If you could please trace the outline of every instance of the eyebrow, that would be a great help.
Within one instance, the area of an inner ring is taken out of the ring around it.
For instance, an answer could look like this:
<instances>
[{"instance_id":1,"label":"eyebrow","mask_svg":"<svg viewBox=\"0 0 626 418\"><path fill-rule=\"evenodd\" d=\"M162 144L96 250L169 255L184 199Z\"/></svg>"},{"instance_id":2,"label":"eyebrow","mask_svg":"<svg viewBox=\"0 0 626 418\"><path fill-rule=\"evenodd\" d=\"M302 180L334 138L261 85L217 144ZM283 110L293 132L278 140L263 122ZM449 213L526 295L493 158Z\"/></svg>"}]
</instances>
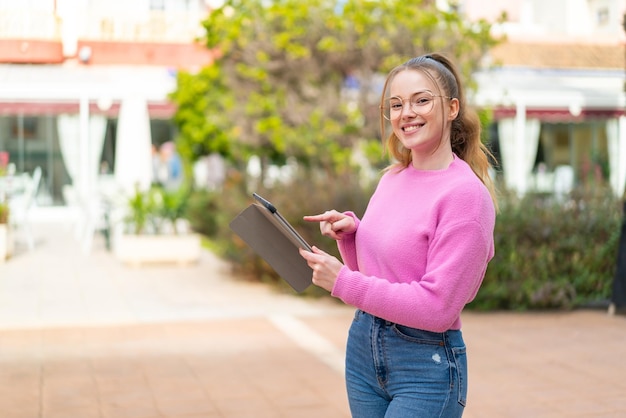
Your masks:
<instances>
[{"instance_id":1,"label":"eyebrow","mask_svg":"<svg viewBox=\"0 0 626 418\"><path fill-rule=\"evenodd\" d=\"M428 92L434 95L434 94L431 90L427 89L422 89L424 90L419 90L414 92L409 95L409 97L412 97L413 95L423 93ZM402 99L402 97L398 95L394 95L396 96L389 96L388 99L399 98L397 99Z\"/></svg>"}]
</instances>

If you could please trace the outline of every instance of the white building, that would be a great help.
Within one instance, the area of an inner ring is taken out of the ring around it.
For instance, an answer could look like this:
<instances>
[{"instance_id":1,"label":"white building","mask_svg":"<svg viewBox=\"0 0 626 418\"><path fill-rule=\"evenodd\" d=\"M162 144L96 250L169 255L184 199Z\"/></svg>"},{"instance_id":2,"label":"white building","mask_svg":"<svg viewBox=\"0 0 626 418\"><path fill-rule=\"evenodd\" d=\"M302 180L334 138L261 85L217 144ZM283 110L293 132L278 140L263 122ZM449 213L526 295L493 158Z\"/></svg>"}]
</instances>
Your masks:
<instances>
[{"instance_id":1,"label":"white building","mask_svg":"<svg viewBox=\"0 0 626 418\"><path fill-rule=\"evenodd\" d=\"M622 197L626 180L626 127L624 89L625 82L626 50L623 24L626 0L506 0L487 2L476 0L459 1L458 8L472 20L482 18L494 23L502 11L506 12L507 21L494 27L495 34L506 34L507 41L494 49L484 62L486 68L477 74L478 88L473 100L477 105L493 108L496 123L492 133L498 140L500 158L506 185L522 194L530 190L566 192L575 184L607 178L615 194ZM491 64L499 65L489 70Z\"/></svg>"},{"instance_id":2,"label":"white building","mask_svg":"<svg viewBox=\"0 0 626 418\"><path fill-rule=\"evenodd\" d=\"M131 188L136 182L144 186L152 180L152 146L173 140L174 134L171 119L174 109L167 96L176 88L176 70L198 68L211 62L212 54L194 40L203 33L201 22L208 12L208 7L203 0L23 0L0 0L0 149L10 160L17 173L33 173L36 167L41 167L43 174L38 196L39 206L61 206L88 201L102 175L115 176L122 187Z\"/></svg>"},{"instance_id":3,"label":"white building","mask_svg":"<svg viewBox=\"0 0 626 418\"><path fill-rule=\"evenodd\" d=\"M150 145L171 141L174 135L170 118L175 111L166 96L175 88L175 73L180 68L193 69L210 63L211 53L193 40L203 33L200 23L212 3L206 0L0 0L0 152L8 152L18 172L30 172L41 166L43 173L39 205L66 205L73 195L83 199L91 193L101 173L115 173L128 186L149 181ZM510 187L522 193L532 189L566 191L575 183L589 179L599 169L618 195L623 194L626 177L626 128L624 91L625 53L623 19L626 0L467 0L452 2L437 0L442 8L453 4L471 20L482 18L494 22L504 9L508 19L494 28L497 34L507 34L508 41L494 49L485 60L485 69L476 75L479 85L473 103L494 109L493 138L497 136L504 177ZM489 64L502 64L491 69ZM127 114L132 122L124 122Z\"/></svg>"}]
</instances>

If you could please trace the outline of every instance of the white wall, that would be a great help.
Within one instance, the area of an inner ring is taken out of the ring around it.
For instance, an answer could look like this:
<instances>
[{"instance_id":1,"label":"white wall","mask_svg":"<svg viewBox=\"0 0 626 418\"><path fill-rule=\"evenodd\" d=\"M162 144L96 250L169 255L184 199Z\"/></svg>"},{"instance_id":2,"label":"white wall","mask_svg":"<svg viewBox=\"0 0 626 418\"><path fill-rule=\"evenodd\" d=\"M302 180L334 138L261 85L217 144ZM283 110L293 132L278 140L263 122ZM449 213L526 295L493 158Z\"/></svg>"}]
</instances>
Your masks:
<instances>
[{"instance_id":1,"label":"white wall","mask_svg":"<svg viewBox=\"0 0 626 418\"><path fill-rule=\"evenodd\" d=\"M494 26L495 34L505 33L513 40L529 40L533 41L542 40L579 40L585 42L613 42L624 39L624 30L622 26L623 15L626 10L626 0L501 0L497 1L471 0L463 0L461 4L461 9L466 15L469 20L485 19L494 23L503 10L507 13L508 21L504 24Z\"/></svg>"},{"instance_id":2,"label":"white wall","mask_svg":"<svg viewBox=\"0 0 626 418\"><path fill-rule=\"evenodd\" d=\"M54 8L55 0L0 0L0 10L8 10L27 9L34 10L42 12L53 12Z\"/></svg>"}]
</instances>

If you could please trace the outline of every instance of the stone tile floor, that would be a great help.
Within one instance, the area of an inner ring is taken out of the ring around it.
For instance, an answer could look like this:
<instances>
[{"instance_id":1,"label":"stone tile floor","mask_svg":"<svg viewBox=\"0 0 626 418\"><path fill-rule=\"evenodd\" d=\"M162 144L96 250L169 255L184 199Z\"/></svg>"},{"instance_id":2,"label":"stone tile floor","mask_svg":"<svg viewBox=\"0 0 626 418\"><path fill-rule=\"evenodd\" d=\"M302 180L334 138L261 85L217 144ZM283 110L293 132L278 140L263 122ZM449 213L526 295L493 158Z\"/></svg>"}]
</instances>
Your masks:
<instances>
[{"instance_id":1,"label":"stone tile floor","mask_svg":"<svg viewBox=\"0 0 626 418\"><path fill-rule=\"evenodd\" d=\"M119 264L97 239L90 255L82 255L68 223L41 223L36 228L37 246L31 253L22 249L0 267L0 418L228 418L251 417L268 418L349 417L342 375L345 338L353 310L331 300L307 300L290 293L278 293L264 285L235 280L225 264L206 251L197 265L182 267L160 265L134 268ZM597 309L557 313L464 313L464 334L468 346L470 393L465 418L626 417L626 319Z\"/></svg>"}]
</instances>

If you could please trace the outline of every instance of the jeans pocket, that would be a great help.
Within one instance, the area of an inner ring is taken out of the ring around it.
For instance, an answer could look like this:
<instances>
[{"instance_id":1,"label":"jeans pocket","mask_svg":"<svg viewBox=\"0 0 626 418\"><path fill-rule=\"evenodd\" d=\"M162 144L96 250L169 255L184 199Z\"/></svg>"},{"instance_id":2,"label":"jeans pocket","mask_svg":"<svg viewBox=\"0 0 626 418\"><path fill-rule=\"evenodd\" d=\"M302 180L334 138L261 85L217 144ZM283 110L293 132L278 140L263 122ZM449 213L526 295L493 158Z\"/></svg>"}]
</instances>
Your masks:
<instances>
[{"instance_id":1,"label":"jeans pocket","mask_svg":"<svg viewBox=\"0 0 626 418\"><path fill-rule=\"evenodd\" d=\"M407 341L423 344L435 345L442 346L444 341L442 334L409 327L397 324L394 324L392 328L397 336Z\"/></svg>"},{"instance_id":2,"label":"jeans pocket","mask_svg":"<svg viewBox=\"0 0 626 418\"><path fill-rule=\"evenodd\" d=\"M359 321L364 314L364 312L359 309L356 309L353 317L353 321Z\"/></svg>"},{"instance_id":3,"label":"jeans pocket","mask_svg":"<svg viewBox=\"0 0 626 418\"><path fill-rule=\"evenodd\" d=\"M467 398L468 387L467 376L467 362L466 347L452 347L452 353L454 360L456 372L455 380L457 389L457 397L458 403L464 407L466 406Z\"/></svg>"}]
</instances>

